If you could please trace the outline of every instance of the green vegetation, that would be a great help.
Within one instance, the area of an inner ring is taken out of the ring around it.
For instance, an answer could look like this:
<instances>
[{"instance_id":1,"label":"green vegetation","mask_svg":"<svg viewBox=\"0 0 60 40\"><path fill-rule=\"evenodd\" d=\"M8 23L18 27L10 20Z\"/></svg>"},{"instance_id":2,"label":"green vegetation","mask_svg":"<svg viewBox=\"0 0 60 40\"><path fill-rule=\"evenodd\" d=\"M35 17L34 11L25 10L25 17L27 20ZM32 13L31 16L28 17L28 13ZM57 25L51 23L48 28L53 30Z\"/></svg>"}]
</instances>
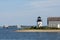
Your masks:
<instances>
[{"instance_id":1,"label":"green vegetation","mask_svg":"<svg viewBox=\"0 0 60 40\"><path fill-rule=\"evenodd\" d=\"M39 29L44 30L45 30L56 29L54 30L60 29L60 28L52 27L42 26L44 27L35 27L37 26L33 27L33 26L30 28L24 28L27 29L32 29L41 30Z\"/></svg>"}]
</instances>

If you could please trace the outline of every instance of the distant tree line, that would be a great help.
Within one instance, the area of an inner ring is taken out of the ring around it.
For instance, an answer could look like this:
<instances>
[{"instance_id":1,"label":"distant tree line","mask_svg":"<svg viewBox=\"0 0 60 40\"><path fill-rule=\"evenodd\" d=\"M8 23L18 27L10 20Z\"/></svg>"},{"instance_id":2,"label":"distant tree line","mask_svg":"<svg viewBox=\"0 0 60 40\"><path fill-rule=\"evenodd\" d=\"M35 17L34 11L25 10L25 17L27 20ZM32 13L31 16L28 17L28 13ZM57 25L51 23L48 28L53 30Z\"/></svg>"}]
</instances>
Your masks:
<instances>
[{"instance_id":1,"label":"distant tree line","mask_svg":"<svg viewBox=\"0 0 60 40\"><path fill-rule=\"evenodd\" d=\"M32 27L28 29L60 29L60 28L52 27L42 26L44 27L40 27L34 26L36 27L32 26Z\"/></svg>"}]
</instances>

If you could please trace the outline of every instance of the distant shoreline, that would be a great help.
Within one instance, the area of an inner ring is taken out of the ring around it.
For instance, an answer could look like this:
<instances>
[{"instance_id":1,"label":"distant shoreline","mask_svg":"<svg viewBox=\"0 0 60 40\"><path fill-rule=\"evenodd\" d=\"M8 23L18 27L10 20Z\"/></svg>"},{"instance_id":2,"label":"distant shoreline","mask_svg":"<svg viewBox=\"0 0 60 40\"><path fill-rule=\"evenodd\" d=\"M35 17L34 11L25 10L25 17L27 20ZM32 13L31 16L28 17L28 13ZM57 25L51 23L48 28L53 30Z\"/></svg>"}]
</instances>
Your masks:
<instances>
[{"instance_id":1,"label":"distant shoreline","mask_svg":"<svg viewBox=\"0 0 60 40\"><path fill-rule=\"evenodd\" d=\"M17 31L13 31L16 32L60 32L60 30L15 30Z\"/></svg>"}]
</instances>

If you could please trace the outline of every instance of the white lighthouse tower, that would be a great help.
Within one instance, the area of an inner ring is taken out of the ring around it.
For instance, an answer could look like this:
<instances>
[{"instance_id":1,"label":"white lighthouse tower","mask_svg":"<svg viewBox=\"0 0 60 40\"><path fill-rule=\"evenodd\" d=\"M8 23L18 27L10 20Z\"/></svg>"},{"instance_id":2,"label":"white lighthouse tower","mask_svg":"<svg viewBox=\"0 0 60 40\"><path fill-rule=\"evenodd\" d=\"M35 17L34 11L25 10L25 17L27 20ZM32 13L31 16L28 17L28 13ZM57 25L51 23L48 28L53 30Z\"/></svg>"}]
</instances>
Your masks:
<instances>
[{"instance_id":1,"label":"white lighthouse tower","mask_svg":"<svg viewBox=\"0 0 60 40\"><path fill-rule=\"evenodd\" d=\"M41 17L38 17L37 20L37 25L38 27L42 27L42 22Z\"/></svg>"}]
</instances>

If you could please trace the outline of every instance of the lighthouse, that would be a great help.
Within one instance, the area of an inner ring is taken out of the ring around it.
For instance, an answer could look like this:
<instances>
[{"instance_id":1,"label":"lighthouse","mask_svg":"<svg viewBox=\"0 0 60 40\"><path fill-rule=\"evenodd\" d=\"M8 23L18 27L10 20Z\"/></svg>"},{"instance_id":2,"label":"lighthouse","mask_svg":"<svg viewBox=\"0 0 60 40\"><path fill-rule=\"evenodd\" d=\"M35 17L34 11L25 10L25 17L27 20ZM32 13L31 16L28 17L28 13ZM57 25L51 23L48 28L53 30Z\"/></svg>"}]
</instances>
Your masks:
<instances>
[{"instance_id":1,"label":"lighthouse","mask_svg":"<svg viewBox=\"0 0 60 40\"><path fill-rule=\"evenodd\" d=\"M37 19L37 25L38 27L42 27L42 21L40 15Z\"/></svg>"}]
</instances>

